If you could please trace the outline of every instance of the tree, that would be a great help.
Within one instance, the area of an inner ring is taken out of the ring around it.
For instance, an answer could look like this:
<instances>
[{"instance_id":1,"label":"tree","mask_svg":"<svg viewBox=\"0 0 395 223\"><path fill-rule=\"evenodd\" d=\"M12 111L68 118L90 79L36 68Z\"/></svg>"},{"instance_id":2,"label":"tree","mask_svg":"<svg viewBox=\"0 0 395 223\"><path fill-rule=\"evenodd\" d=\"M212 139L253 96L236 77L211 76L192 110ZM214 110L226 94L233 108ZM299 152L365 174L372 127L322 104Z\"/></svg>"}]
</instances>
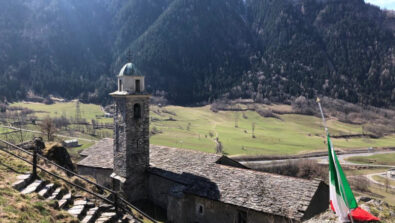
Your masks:
<instances>
[{"instance_id":1,"label":"tree","mask_svg":"<svg viewBox=\"0 0 395 223\"><path fill-rule=\"evenodd\" d=\"M186 131L190 131L191 124L190 121L187 125L186 129L188 130Z\"/></svg>"},{"instance_id":2,"label":"tree","mask_svg":"<svg viewBox=\"0 0 395 223\"><path fill-rule=\"evenodd\" d=\"M17 112L17 120L18 120L17 122L19 126L20 140L21 144L22 143L24 139L23 134L24 136L23 131L23 127L26 121L26 116L21 114L23 112Z\"/></svg>"},{"instance_id":3,"label":"tree","mask_svg":"<svg viewBox=\"0 0 395 223\"><path fill-rule=\"evenodd\" d=\"M216 144L216 153L219 154L223 154L223 147L221 141L220 143L218 136L215 140Z\"/></svg>"},{"instance_id":4,"label":"tree","mask_svg":"<svg viewBox=\"0 0 395 223\"><path fill-rule=\"evenodd\" d=\"M40 128L43 135L45 135L48 141L53 141L55 134L57 131L57 129L53 120L48 116L40 123Z\"/></svg>"},{"instance_id":5,"label":"tree","mask_svg":"<svg viewBox=\"0 0 395 223\"><path fill-rule=\"evenodd\" d=\"M95 119L93 119L91 120L92 126L92 135L96 135L96 132L97 124Z\"/></svg>"},{"instance_id":6,"label":"tree","mask_svg":"<svg viewBox=\"0 0 395 223\"><path fill-rule=\"evenodd\" d=\"M386 176L385 179L384 186L385 184L386 192L388 192L390 185L389 176Z\"/></svg>"},{"instance_id":7,"label":"tree","mask_svg":"<svg viewBox=\"0 0 395 223\"><path fill-rule=\"evenodd\" d=\"M252 122L252 138L256 138L255 134L254 133L256 123L254 122Z\"/></svg>"},{"instance_id":8,"label":"tree","mask_svg":"<svg viewBox=\"0 0 395 223\"><path fill-rule=\"evenodd\" d=\"M240 115L239 111L236 111L235 114L235 128L238 128L238 122Z\"/></svg>"}]
</instances>

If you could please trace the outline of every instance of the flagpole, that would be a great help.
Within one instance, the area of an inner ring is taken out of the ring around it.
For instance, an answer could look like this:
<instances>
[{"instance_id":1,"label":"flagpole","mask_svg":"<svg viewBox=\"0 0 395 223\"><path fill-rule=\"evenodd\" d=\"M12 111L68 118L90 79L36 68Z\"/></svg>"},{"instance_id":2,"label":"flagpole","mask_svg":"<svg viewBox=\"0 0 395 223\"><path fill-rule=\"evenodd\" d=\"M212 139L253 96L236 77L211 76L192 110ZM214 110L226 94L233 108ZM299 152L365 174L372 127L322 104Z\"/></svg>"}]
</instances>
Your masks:
<instances>
[{"instance_id":1,"label":"flagpole","mask_svg":"<svg viewBox=\"0 0 395 223\"><path fill-rule=\"evenodd\" d=\"M325 130L327 136L329 135L329 131L327 127L325 118L322 107L320 101L321 100L317 97L316 103L317 102L319 107L322 119ZM349 211L348 211L349 213L348 214L350 218L352 223L354 223L353 217L352 217L348 201L347 197L346 199L344 199L346 203L347 207ZM344 187L341 180L338 179L339 184L340 184L344 195L346 194L345 191ZM332 151L333 153L334 151L333 146L331 145L330 147ZM329 143L329 141L326 142ZM335 166L336 168L336 165Z\"/></svg>"}]
</instances>

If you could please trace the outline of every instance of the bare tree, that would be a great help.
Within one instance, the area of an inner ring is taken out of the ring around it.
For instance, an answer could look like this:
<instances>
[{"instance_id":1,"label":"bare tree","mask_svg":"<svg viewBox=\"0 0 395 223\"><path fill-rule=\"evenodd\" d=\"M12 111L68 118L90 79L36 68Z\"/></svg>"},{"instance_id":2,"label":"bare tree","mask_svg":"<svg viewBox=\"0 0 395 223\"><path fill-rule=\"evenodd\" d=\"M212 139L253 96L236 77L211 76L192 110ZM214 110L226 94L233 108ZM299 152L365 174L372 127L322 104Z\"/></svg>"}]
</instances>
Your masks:
<instances>
[{"instance_id":1,"label":"bare tree","mask_svg":"<svg viewBox=\"0 0 395 223\"><path fill-rule=\"evenodd\" d=\"M190 131L191 124L190 121L187 125L186 130L189 131Z\"/></svg>"},{"instance_id":2,"label":"bare tree","mask_svg":"<svg viewBox=\"0 0 395 223\"><path fill-rule=\"evenodd\" d=\"M388 176L386 176L385 179L384 186L385 184L386 191L387 193L390 186L390 182Z\"/></svg>"},{"instance_id":3,"label":"bare tree","mask_svg":"<svg viewBox=\"0 0 395 223\"><path fill-rule=\"evenodd\" d=\"M22 112L18 112L17 115L17 120L18 120L17 122L19 126L20 140L21 144L22 143L24 139L23 134L24 136L23 129L24 125L26 121L26 117L25 116L20 113Z\"/></svg>"},{"instance_id":4,"label":"bare tree","mask_svg":"<svg viewBox=\"0 0 395 223\"><path fill-rule=\"evenodd\" d=\"M92 135L96 135L96 132L97 124L95 119L93 119L91 120L92 128Z\"/></svg>"},{"instance_id":5,"label":"bare tree","mask_svg":"<svg viewBox=\"0 0 395 223\"><path fill-rule=\"evenodd\" d=\"M238 128L238 122L240 115L239 111L236 111L235 114L235 128Z\"/></svg>"},{"instance_id":6,"label":"bare tree","mask_svg":"<svg viewBox=\"0 0 395 223\"><path fill-rule=\"evenodd\" d=\"M216 153L218 154L222 154L223 152L223 147L221 141L220 143L218 136L215 140L216 144Z\"/></svg>"},{"instance_id":7,"label":"bare tree","mask_svg":"<svg viewBox=\"0 0 395 223\"><path fill-rule=\"evenodd\" d=\"M57 132L57 129L54 122L53 121L48 115L45 119L44 118L40 124L40 128L43 135L44 134L47 138L48 141L53 141L55 133Z\"/></svg>"},{"instance_id":8,"label":"bare tree","mask_svg":"<svg viewBox=\"0 0 395 223\"><path fill-rule=\"evenodd\" d=\"M254 122L252 122L252 138L256 138L255 133L254 135L255 127L256 123Z\"/></svg>"}]
</instances>

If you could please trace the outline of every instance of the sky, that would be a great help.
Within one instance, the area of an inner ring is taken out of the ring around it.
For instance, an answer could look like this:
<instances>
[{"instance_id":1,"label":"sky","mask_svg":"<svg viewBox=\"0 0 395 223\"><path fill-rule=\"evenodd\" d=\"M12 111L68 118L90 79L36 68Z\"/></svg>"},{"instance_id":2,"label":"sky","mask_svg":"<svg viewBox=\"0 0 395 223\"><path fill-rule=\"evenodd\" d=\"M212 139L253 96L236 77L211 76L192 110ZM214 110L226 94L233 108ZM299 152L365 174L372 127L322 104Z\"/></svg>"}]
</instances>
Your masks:
<instances>
[{"instance_id":1,"label":"sky","mask_svg":"<svg viewBox=\"0 0 395 223\"><path fill-rule=\"evenodd\" d=\"M376 5L383 9L388 9L395 10L395 0L365 0L366 3L370 3L371 4Z\"/></svg>"}]
</instances>

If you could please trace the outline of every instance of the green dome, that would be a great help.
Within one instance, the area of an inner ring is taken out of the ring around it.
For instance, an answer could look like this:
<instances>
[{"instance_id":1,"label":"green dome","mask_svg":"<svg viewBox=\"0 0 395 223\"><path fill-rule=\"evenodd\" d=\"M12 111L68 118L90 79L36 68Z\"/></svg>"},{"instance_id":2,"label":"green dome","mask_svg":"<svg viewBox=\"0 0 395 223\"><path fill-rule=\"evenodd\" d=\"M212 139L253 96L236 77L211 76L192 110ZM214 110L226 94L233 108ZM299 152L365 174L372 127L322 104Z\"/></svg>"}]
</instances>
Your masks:
<instances>
[{"instance_id":1,"label":"green dome","mask_svg":"<svg viewBox=\"0 0 395 223\"><path fill-rule=\"evenodd\" d=\"M133 63L128 63L124 65L121 70L119 74L119 76L141 76L141 74Z\"/></svg>"}]
</instances>

